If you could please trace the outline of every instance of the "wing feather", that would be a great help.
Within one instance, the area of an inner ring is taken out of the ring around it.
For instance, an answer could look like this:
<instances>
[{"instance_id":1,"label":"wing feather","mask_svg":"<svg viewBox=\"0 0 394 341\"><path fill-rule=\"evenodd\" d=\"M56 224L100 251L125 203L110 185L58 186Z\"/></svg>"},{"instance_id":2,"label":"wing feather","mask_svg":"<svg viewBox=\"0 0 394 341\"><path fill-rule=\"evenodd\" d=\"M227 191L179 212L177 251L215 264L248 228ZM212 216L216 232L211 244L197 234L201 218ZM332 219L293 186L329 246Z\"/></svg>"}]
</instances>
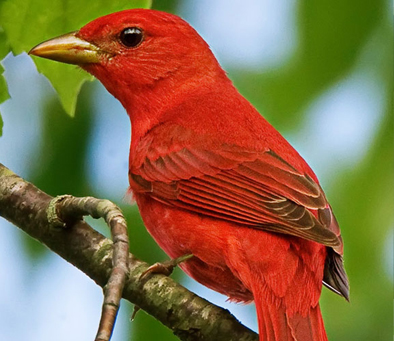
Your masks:
<instances>
[{"instance_id":1,"label":"wing feather","mask_svg":"<svg viewBox=\"0 0 394 341\"><path fill-rule=\"evenodd\" d=\"M249 152L233 146L221 146L221 149L186 148L160 156L153 160L147 158L138 170L140 174L131 174L135 182L140 184L157 199L172 205L208 215L279 233L284 233L316 241L328 246L339 247L341 243L338 237L339 230L336 225L332 226L331 212L324 194L319 185L309 176L300 172L271 150L263 152Z\"/></svg>"},{"instance_id":2,"label":"wing feather","mask_svg":"<svg viewBox=\"0 0 394 341\"><path fill-rule=\"evenodd\" d=\"M215 217L279 233L284 233L312 240L334 248L338 253L343 252L339 229L323 191L309 168L302 166L303 170L298 169L272 150L247 149L241 146L224 144L205 136L199 136L179 126L160 125L152 131L140 143L135 160L130 170L130 183L135 184L133 190L147 192L156 199L171 205ZM155 141L162 140L168 135L172 136L168 145L162 144L156 146Z\"/></svg>"}]
</instances>

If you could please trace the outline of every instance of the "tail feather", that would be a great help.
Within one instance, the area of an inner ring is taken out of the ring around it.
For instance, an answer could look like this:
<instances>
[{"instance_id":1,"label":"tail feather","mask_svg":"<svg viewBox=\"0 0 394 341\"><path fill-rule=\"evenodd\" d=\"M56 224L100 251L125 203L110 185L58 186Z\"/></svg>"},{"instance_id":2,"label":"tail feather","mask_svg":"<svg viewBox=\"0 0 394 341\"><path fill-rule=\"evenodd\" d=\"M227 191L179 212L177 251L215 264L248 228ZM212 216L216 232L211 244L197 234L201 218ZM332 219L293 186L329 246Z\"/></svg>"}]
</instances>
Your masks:
<instances>
[{"instance_id":1,"label":"tail feather","mask_svg":"<svg viewBox=\"0 0 394 341\"><path fill-rule=\"evenodd\" d=\"M331 290L338 294L342 296L349 302L349 285L348 280L343 264L342 256L338 254L331 248L327 248L327 257L325 262L323 284Z\"/></svg>"},{"instance_id":2,"label":"tail feather","mask_svg":"<svg viewBox=\"0 0 394 341\"><path fill-rule=\"evenodd\" d=\"M287 318L284 310L277 307L271 303L264 302L260 305L256 300L256 307L258 318L259 333L259 337L260 341L293 341L295 340L292 335L292 332L287 322Z\"/></svg>"},{"instance_id":3,"label":"tail feather","mask_svg":"<svg viewBox=\"0 0 394 341\"><path fill-rule=\"evenodd\" d=\"M292 332L294 340L303 341L328 341L319 305L315 307L310 309L309 313L305 318L299 314L295 314L287 317L288 324Z\"/></svg>"},{"instance_id":4,"label":"tail feather","mask_svg":"<svg viewBox=\"0 0 394 341\"><path fill-rule=\"evenodd\" d=\"M265 301L255 297L256 308L258 317L259 333L259 337L260 341L328 341L324 327L319 305L311 308L307 317L297 313L290 315L286 312L286 308L271 302Z\"/></svg>"}]
</instances>

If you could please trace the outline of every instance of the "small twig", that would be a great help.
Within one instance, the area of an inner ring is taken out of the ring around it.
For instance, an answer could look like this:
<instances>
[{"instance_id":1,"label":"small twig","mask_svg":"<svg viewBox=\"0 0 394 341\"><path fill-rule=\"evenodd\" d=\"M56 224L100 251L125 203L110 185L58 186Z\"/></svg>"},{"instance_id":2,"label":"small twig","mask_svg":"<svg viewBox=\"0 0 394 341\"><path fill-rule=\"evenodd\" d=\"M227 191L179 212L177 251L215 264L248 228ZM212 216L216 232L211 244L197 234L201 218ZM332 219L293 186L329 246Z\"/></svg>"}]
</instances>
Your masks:
<instances>
[{"instance_id":1,"label":"small twig","mask_svg":"<svg viewBox=\"0 0 394 341\"><path fill-rule=\"evenodd\" d=\"M113 329L128 271L129 242L126 222L120 208L108 200L89 197L78 198L70 195L64 195L53 198L48 206L47 212L48 222L55 227L65 227L69 224L81 219L82 216L89 215L97 219L102 217L110 228L113 242L113 265L109 280L104 288L104 298L101 317L99 326L95 341L109 341L111 337Z\"/></svg>"}]
</instances>

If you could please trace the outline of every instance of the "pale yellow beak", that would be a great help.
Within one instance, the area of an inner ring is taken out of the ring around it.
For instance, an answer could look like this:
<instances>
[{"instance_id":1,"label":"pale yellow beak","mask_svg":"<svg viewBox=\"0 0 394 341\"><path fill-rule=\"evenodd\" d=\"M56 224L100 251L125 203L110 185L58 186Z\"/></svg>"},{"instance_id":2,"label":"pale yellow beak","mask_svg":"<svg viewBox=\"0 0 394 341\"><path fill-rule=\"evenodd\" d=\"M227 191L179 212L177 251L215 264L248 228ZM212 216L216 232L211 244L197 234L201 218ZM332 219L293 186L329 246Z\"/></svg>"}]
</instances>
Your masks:
<instances>
[{"instance_id":1,"label":"pale yellow beak","mask_svg":"<svg viewBox=\"0 0 394 341\"><path fill-rule=\"evenodd\" d=\"M65 63L78 65L83 64L96 63L100 62L99 57L101 51L98 47L80 38L76 37L77 31L51 39L36 46L29 51L29 54L53 60Z\"/></svg>"}]
</instances>

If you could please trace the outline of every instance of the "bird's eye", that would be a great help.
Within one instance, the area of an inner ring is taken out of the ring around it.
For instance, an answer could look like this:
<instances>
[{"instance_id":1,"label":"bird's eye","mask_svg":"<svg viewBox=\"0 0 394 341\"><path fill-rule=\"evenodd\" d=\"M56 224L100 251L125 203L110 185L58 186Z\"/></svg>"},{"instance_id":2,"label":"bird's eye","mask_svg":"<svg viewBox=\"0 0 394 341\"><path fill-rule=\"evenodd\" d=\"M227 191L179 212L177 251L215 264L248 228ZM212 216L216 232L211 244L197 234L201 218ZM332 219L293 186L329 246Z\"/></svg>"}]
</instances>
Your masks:
<instances>
[{"instance_id":1,"label":"bird's eye","mask_svg":"<svg viewBox=\"0 0 394 341\"><path fill-rule=\"evenodd\" d=\"M127 47L136 47L142 42L144 37L143 35L143 31L140 29L136 27L131 27L123 30L120 35L120 39L123 45Z\"/></svg>"}]
</instances>

